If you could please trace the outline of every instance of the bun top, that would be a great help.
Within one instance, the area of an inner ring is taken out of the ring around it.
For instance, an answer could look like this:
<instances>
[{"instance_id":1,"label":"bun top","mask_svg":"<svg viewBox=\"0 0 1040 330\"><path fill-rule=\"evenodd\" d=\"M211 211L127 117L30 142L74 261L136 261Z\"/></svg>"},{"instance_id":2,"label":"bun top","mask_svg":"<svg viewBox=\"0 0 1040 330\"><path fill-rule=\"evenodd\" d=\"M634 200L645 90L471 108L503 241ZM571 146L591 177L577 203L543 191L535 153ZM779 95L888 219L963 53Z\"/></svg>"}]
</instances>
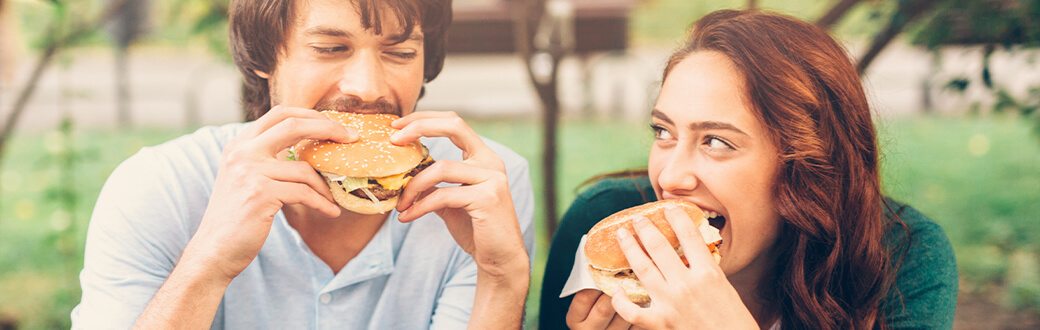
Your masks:
<instances>
[{"instance_id":1,"label":"bun top","mask_svg":"<svg viewBox=\"0 0 1040 330\"><path fill-rule=\"evenodd\" d=\"M390 123L400 117L390 114L361 114L331 111L322 111L322 113L331 119L355 130L359 133L359 140L353 143L343 144L325 140L304 139L294 146L298 159L307 162L318 171L351 177L384 177L404 173L416 167L426 156L425 148L418 142L404 146L393 145L389 140L390 135L398 130L391 128Z\"/></svg>"},{"instance_id":2,"label":"bun top","mask_svg":"<svg viewBox=\"0 0 1040 330\"><path fill-rule=\"evenodd\" d=\"M629 270L630 266L616 239L615 233L623 226L631 233L635 233L631 221L640 216L648 218L661 232L675 250L680 247L678 238L665 217L665 208L669 206L679 207L686 212L693 222L693 226L696 228L707 222L701 209L694 204L679 200L662 200L629 208L610 215L599 222L589 230L584 252L591 266L600 270L613 271Z\"/></svg>"}]
</instances>

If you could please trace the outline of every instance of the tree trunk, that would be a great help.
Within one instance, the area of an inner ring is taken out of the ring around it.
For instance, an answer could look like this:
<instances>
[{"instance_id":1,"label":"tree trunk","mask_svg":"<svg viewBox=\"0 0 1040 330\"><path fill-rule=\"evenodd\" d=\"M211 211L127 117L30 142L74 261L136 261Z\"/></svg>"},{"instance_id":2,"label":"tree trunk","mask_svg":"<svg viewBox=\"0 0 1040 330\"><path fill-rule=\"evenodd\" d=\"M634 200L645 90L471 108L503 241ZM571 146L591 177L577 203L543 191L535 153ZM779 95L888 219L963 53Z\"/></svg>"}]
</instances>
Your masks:
<instances>
[{"instance_id":1,"label":"tree trunk","mask_svg":"<svg viewBox=\"0 0 1040 330\"><path fill-rule=\"evenodd\" d=\"M115 48L115 72L117 116L118 127L122 129L128 129L132 127L131 105L132 101L130 96L128 84L128 48L120 45Z\"/></svg>"},{"instance_id":2,"label":"tree trunk","mask_svg":"<svg viewBox=\"0 0 1040 330\"><path fill-rule=\"evenodd\" d=\"M532 48L533 39L532 26L529 22L538 22L545 13L546 0L534 0L530 1L512 0L515 38L518 51L526 66L528 75L539 97L542 110L542 152L543 184L544 220L546 240L550 242L556 228L557 204L556 190L557 138L560 106L557 93L558 75L557 69L562 58L562 52L546 51L551 57L551 68L548 79L539 79L532 66L532 61L537 54Z\"/></svg>"},{"instance_id":3,"label":"tree trunk","mask_svg":"<svg viewBox=\"0 0 1040 330\"><path fill-rule=\"evenodd\" d=\"M868 49L859 58L857 65L857 71L862 75L872 62L889 43L897 36L898 36L907 25L920 17L929 10L936 4L936 0L908 0L901 1L899 6L883 30L876 34Z\"/></svg>"}]
</instances>

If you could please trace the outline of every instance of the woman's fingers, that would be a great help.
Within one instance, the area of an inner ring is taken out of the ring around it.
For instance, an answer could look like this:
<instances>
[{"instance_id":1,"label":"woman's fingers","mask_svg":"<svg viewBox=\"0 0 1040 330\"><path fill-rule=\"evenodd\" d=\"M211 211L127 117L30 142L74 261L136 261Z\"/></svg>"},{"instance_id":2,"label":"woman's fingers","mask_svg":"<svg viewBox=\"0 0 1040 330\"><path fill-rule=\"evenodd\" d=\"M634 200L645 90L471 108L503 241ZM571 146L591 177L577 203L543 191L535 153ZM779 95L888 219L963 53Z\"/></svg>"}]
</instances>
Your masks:
<instances>
[{"instance_id":1,"label":"woman's fingers","mask_svg":"<svg viewBox=\"0 0 1040 330\"><path fill-rule=\"evenodd\" d=\"M634 222L634 229L638 235L640 241L647 252L666 280L671 281L680 278L688 269L682 262L675 250L657 227L648 219L644 217L637 217Z\"/></svg>"},{"instance_id":2,"label":"woman's fingers","mask_svg":"<svg viewBox=\"0 0 1040 330\"><path fill-rule=\"evenodd\" d=\"M631 324L625 320L621 316L614 313L613 319L612 319L605 329L610 330L627 330L631 328Z\"/></svg>"},{"instance_id":3,"label":"woman's fingers","mask_svg":"<svg viewBox=\"0 0 1040 330\"><path fill-rule=\"evenodd\" d=\"M600 291L592 289L584 289L575 294L567 313L565 319L568 326L573 327L587 318L596 302L603 293Z\"/></svg>"},{"instance_id":4,"label":"woman's fingers","mask_svg":"<svg viewBox=\"0 0 1040 330\"><path fill-rule=\"evenodd\" d=\"M625 228L621 228L616 231L616 238L634 273L651 294L653 298L653 293L662 291L667 289L665 281L657 267L649 257L645 253L631 232Z\"/></svg>"},{"instance_id":5,"label":"woman's fingers","mask_svg":"<svg viewBox=\"0 0 1040 330\"><path fill-rule=\"evenodd\" d=\"M707 248L704 239L699 230L693 223L689 216L682 210L676 207L665 207L665 217L675 232L685 256L692 267L718 267L713 257Z\"/></svg>"},{"instance_id":6,"label":"woman's fingers","mask_svg":"<svg viewBox=\"0 0 1040 330\"><path fill-rule=\"evenodd\" d=\"M654 319L648 316L650 309L641 307L629 300L626 293L623 289L619 288L613 295L611 300L612 306L617 314L622 318L634 326L654 329L652 328L659 328L650 322Z\"/></svg>"},{"instance_id":7,"label":"woman's fingers","mask_svg":"<svg viewBox=\"0 0 1040 330\"><path fill-rule=\"evenodd\" d=\"M611 298L605 294L599 294L595 301L592 305L584 319L577 323L581 324L580 328L587 329L604 329L610 324L616 314L612 305L611 304Z\"/></svg>"}]
</instances>

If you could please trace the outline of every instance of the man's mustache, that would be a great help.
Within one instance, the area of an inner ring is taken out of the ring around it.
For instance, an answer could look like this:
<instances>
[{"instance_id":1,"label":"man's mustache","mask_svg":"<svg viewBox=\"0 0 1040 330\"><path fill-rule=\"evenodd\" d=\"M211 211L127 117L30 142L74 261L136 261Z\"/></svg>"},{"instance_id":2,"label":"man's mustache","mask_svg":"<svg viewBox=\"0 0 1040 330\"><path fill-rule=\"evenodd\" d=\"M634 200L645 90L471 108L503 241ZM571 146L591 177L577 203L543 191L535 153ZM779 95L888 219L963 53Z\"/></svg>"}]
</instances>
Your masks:
<instances>
[{"instance_id":1,"label":"man's mustache","mask_svg":"<svg viewBox=\"0 0 1040 330\"><path fill-rule=\"evenodd\" d=\"M403 115L401 109L383 98L380 98L372 102L367 102L355 97L346 97L320 102L315 106L315 110L321 111L332 110L330 111L348 112L371 113L393 114L399 116Z\"/></svg>"}]
</instances>

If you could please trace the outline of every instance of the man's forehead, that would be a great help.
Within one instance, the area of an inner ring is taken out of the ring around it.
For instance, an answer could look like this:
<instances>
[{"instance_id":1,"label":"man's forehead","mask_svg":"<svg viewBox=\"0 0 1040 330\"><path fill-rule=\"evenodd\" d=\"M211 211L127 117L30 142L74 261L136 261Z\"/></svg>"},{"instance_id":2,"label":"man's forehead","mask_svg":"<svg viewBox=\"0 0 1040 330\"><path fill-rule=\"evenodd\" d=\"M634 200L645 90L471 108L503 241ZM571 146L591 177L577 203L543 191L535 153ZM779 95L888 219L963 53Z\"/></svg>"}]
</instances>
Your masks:
<instances>
[{"instance_id":1,"label":"man's forehead","mask_svg":"<svg viewBox=\"0 0 1040 330\"><path fill-rule=\"evenodd\" d=\"M388 39L400 42L412 40L421 42L423 37L420 25L417 18L412 19L413 25L410 31L405 31L408 22L403 21L406 14L401 12L402 8L396 8L386 5L381 1L368 1L369 6L381 6L376 10L361 11L359 0L302 0L296 2L295 15L293 30L305 36L326 36L347 38L378 35L381 39ZM365 28L365 18L371 26Z\"/></svg>"}]
</instances>

